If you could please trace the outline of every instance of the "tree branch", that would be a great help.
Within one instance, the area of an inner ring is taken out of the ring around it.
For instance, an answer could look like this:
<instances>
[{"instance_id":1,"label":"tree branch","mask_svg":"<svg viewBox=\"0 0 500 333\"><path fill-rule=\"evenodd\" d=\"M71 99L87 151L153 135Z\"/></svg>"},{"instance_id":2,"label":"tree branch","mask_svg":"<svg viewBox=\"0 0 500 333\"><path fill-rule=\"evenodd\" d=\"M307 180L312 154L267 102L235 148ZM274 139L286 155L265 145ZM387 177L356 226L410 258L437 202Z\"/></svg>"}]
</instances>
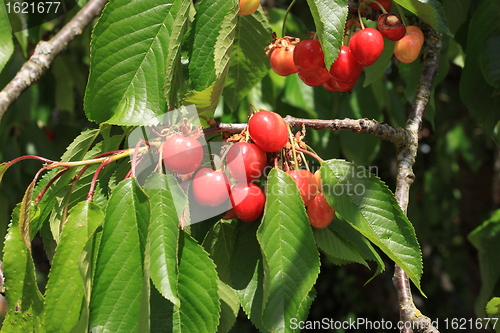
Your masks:
<instances>
[{"instance_id":1,"label":"tree branch","mask_svg":"<svg viewBox=\"0 0 500 333\"><path fill-rule=\"evenodd\" d=\"M363 119L351 119L347 118L343 119L326 120L316 119L308 119L296 118L288 115L283 119L293 128L301 128L303 127L317 130L322 129L328 129L334 131L345 130L349 130L356 133L364 133L376 136L400 146L408 145L412 138L408 135L408 131L402 128L392 126L375 120ZM236 123L230 124L226 123L214 122L211 127L203 131L205 135L221 132L232 133L239 133L248 125L244 123Z\"/></svg>"},{"instance_id":2,"label":"tree branch","mask_svg":"<svg viewBox=\"0 0 500 333\"><path fill-rule=\"evenodd\" d=\"M395 196L402 210L406 215L409 199L409 191L415 177L412 167L415 162L418 148L418 131L422 123L423 116L431 94L433 81L439 65L439 55L441 48L441 36L434 30L429 27L425 33L426 39L426 45L423 56L424 66L416 91L414 102L405 128L410 140L407 144L398 146L397 160L398 172L396 182L396 189ZM430 318L422 314L416 307L413 301L411 292L409 279L406 273L396 264L393 279L393 283L397 291L400 310L400 319L411 327L422 333L440 333L437 329L432 326ZM400 331L406 333L413 332L412 328L405 328Z\"/></svg>"},{"instance_id":3,"label":"tree branch","mask_svg":"<svg viewBox=\"0 0 500 333\"><path fill-rule=\"evenodd\" d=\"M22 92L38 81L50 66L53 60L62 52L66 49L68 45L80 35L85 28L101 12L108 0L89 0L85 6L49 41L43 41L39 42L35 49L34 53L27 62L25 62L14 78L8 83L0 93L0 121L11 104L18 99Z\"/></svg>"}]
</instances>

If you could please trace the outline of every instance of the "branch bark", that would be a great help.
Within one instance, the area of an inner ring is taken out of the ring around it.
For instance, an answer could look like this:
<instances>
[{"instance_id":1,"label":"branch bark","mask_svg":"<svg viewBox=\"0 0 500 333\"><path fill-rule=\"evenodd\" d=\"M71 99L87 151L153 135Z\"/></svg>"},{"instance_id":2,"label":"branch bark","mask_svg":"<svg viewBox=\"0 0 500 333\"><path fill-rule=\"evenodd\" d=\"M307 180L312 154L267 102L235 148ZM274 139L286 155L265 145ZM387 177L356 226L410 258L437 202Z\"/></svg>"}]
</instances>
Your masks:
<instances>
[{"instance_id":1,"label":"branch bark","mask_svg":"<svg viewBox=\"0 0 500 333\"><path fill-rule=\"evenodd\" d=\"M64 51L71 42L76 39L91 22L101 12L108 0L89 0L85 6L49 41L43 41L39 42L35 49L34 53L30 58L21 68L13 79L0 92L0 121L11 104L18 99L22 92L38 81L50 66L52 62L60 53Z\"/></svg>"},{"instance_id":2,"label":"branch bark","mask_svg":"<svg viewBox=\"0 0 500 333\"><path fill-rule=\"evenodd\" d=\"M435 76L439 65L439 55L441 48L441 37L435 30L428 28L425 34L426 38L426 45L423 56L424 67L417 86L415 98L407 122L405 130L410 139L406 144L398 145L397 161L398 171L396 182L396 187L395 196L402 210L406 215L409 199L409 193L410 187L414 180L415 176L412 168L416 158L418 147L418 131L422 123L423 116L431 94L433 82ZM419 311L414 304L411 292L409 279L405 272L396 264L393 278L393 282L398 294L398 300L400 308L400 320L408 324L400 331L403 333L409 333L413 332L412 328L416 329L418 333L440 333L437 329L433 327L430 319Z\"/></svg>"}]
</instances>

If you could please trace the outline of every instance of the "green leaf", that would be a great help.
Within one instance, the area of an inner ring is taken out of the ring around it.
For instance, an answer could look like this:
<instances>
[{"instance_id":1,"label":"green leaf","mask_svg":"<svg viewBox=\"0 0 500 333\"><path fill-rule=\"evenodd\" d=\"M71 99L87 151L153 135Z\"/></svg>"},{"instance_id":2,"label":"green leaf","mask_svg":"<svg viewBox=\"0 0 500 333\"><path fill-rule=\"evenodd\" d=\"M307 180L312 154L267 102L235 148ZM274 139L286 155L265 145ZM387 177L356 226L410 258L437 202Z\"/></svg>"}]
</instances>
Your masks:
<instances>
[{"instance_id":1,"label":"green leaf","mask_svg":"<svg viewBox=\"0 0 500 333\"><path fill-rule=\"evenodd\" d=\"M209 87L218 79L228 66L231 54L231 47L233 42L235 31L238 6L235 0L204 0L199 3L194 22L194 39L192 47L192 54L190 59L189 70L192 86L195 91L202 91Z\"/></svg>"},{"instance_id":2,"label":"green leaf","mask_svg":"<svg viewBox=\"0 0 500 333\"><path fill-rule=\"evenodd\" d=\"M151 312L150 316L150 327L151 325L150 333L168 333L173 332L173 317L174 305L169 301L161 295L161 294L155 287L151 288L150 305Z\"/></svg>"},{"instance_id":3,"label":"green leaf","mask_svg":"<svg viewBox=\"0 0 500 333\"><path fill-rule=\"evenodd\" d=\"M231 264L231 274L232 286L236 292L241 303L243 310L254 325L262 332L267 332L262 321L263 291L264 270L262 263L262 256L259 244L256 237L256 233L259 226L257 223L246 223L240 222L236 229L234 239L234 246Z\"/></svg>"},{"instance_id":4,"label":"green leaf","mask_svg":"<svg viewBox=\"0 0 500 333\"><path fill-rule=\"evenodd\" d=\"M494 297L487 303L486 308L486 312L488 316L488 317L493 319L488 326L488 328L494 328L497 333L500 332L500 326L498 322L500 321L500 297ZM483 323L485 323L486 319L483 319Z\"/></svg>"},{"instance_id":5,"label":"green leaf","mask_svg":"<svg viewBox=\"0 0 500 333\"><path fill-rule=\"evenodd\" d=\"M471 232L468 236L469 241L477 248L482 283L481 288L477 297L475 307L477 311L478 315L484 316L484 308L486 303L494 294L495 288L500 278L500 263L497 255L500 242L500 210L496 210L491 217Z\"/></svg>"},{"instance_id":6,"label":"green leaf","mask_svg":"<svg viewBox=\"0 0 500 333\"><path fill-rule=\"evenodd\" d=\"M165 60L166 68L165 73L165 85L164 89L168 107L174 105L178 105L174 97L176 93L175 79L182 70L182 65L180 62L182 40L187 29L189 18L189 10L191 6L191 0L183 0L181 1L172 1L172 7L167 15L165 27L168 31L169 37Z\"/></svg>"},{"instance_id":7,"label":"green leaf","mask_svg":"<svg viewBox=\"0 0 500 333\"><path fill-rule=\"evenodd\" d=\"M219 278L221 281L227 284L231 284L230 271L230 267L231 255L233 251L234 241L234 223L231 224L220 221L213 226L207 234L204 240L203 245L205 249L210 255L211 258L216 265Z\"/></svg>"},{"instance_id":8,"label":"green leaf","mask_svg":"<svg viewBox=\"0 0 500 333\"><path fill-rule=\"evenodd\" d=\"M384 38L384 48L380 56L375 63L369 66L364 67L365 75L365 79L363 83L363 87L366 87L379 79L384 75L385 71L390 64L392 58L394 53L394 42Z\"/></svg>"},{"instance_id":9,"label":"green leaf","mask_svg":"<svg viewBox=\"0 0 500 333\"><path fill-rule=\"evenodd\" d=\"M449 29L447 24L446 15L442 6L441 3L436 0L395 0L395 2L414 14L430 25L441 34L446 34L453 38L453 35Z\"/></svg>"},{"instance_id":10,"label":"green leaf","mask_svg":"<svg viewBox=\"0 0 500 333\"><path fill-rule=\"evenodd\" d=\"M312 230L303 203L296 185L292 178L283 171L274 169L269 173L266 191L266 206L263 220L257 232L257 236L264 259L264 302L263 322L267 329L277 332L289 331L289 324L291 319L296 317L302 302L312 288L318 276L320 263Z\"/></svg>"},{"instance_id":11,"label":"green leaf","mask_svg":"<svg viewBox=\"0 0 500 333\"><path fill-rule=\"evenodd\" d=\"M393 194L379 178L364 168L342 160L330 160L324 162L321 167L321 172L323 183L323 189L328 202L342 217L364 236L381 249L384 253L404 270L420 291L420 278L422 274L422 259L419 245L413 227L399 206Z\"/></svg>"},{"instance_id":12,"label":"green leaf","mask_svg":"<svg viewBox=\"0 0 500 333\"><path fill-rule=\"evenodd\" d=\"M34 263L31 253L31 248L27 247L21 233L19 222L20 218L21 204L19 204L13 212L10 226L6 236L3 251L3 269L5 281L6 298L8 307L7 312L2 328L2 332L37 332L42 324L39 321L39 316L43 311L43 298L37 286Z\"/></svg>"},{"instance_id":13,"label":"green leaf","mask_svg":"<svg viewBox=\"0 0 500 333\"><path fill-rule=\"evenodd\" d=\"M98 123L106 123L122 125L149 125L156 124L156 117L166 112L166 103L163 87L165 83L166 53L170 46L170 32L167 28L172 17L169 13L174 8L173 1L155 4L145 1L118 0L108 3L93 31L91 46L91 68L85 95L84 104L86 114L89 119Z\"/></svg>"},{"instance_id":14,"label":"green leaf","mask_svg":"<svg viewBox=\"0 0 500 333\"><path fill-rule=\"evenodd\" d=\"M141 306L148 308L147 304L142 304L144 281L144 265L147 233L150 213L148 198L137 185L135 179L129 178L120 183L111 194L104 219L101 243L97 260L90 306L90 330L115 332L136 330L141 331L140 322ZM127 313L131 315L123 315Z\"/></svg>"},{"instance_id":15,"label":"green leaf","mask_svg":"<svg viewBox=\"0 0 500 333\"><path fill-rule=\"evenodd\" d=\"M0 6L0 73L7 63L13 53L14 49L14 44L12 38L12 31L8 15L5 6Z\"/></svg>"},{"instance_id":16,"label":"green leaf","mask_svg":"<svg viewBox=\"0 0 500 333\"><path fill-rule=\"evenodd\" d=\"M497 56L500 51L500 34L495 35L490 37L486 42L481 53L480 58L480 64L483 76L488 83L495 88L500 88L500 61Z\"/></svg>"},{"instance_id":17,"label":"green leaf","mask_svg":"<svg viewBox=\"0 0 500 333\"><path fill-rule=\"evenodd\" d=\"M355 246L343 238L332 229L328 228L319 229L315 229L314 232L315 239L317 244L320 249L330 256L343 260L347 262L356 262L364 265L369 268L368 264Z\"/></svg>"},{"instance_id":18,"label":"green leaf","mask_svg":"<svg viewBox=\"0 0 500 333\"><path fill-rule=\"evenodd\" d=\"M495 127L500 120L500 113L491 110L498 110L500 103L500 96L495 88L489 85L482 74L480 60L483 47L491 36L500 35L500 29L496 26L500 19L500 2L496 1L481 1L472 18L470 23L467 44L467 55L460 82L460 90L461 96L464 102L478 121L486 130L488 134L493 136Z\"/></svg>"},{"instance_id":19,"label":"green leaf","mask_svg":"<svg viewBox=\"0 0 500 333\"><path fill-rule=\"evenodd\" d=\"M58 201L62 196L61 192L65 190L68 184L78 171L76 167L69 170L63 175L53 184L50 187L39 204L40 212L36 218L32 222L31 233L32 231L32 238L39 229ZM83 132L73 140L73 142L67 147L66 152L62 155L61 160L63 162L70 162L83 160L86 154L96 139L99 134L99 129L91 129ZM47 183L51 179L61 170L53 170L45 175L35 189L35 194L38 194Z\"/></svg>"},{"instance_id":20,"label":"green leaf","mask_svg":"<svg viewBox=\"0 0 500 333\"><path fill-rule=\"evenodd\" d=\"M232 51L229 70L225 85L224 94L224 100L232 111L234 111L243 98L248 94L252 87L259 83L269 70L269 60L265 55L264 48L269 42L271 34L269 23L262 9L260 8L252 15L242 16L238 15L238 22L236 26L235 38Z\"/></svg>"},{"instance_id":21,"label":"green leaf","mask_svg":"<svg viewBox=\"0 0 500 333\"><path fill-rule=\"evenodd\" d=\"M316 107L314 92L314 88L305 84L297 75L290 75L286 77L284 90L283 91L283 100L288 104L294 107L301 109L307 113L309 117L318 119L317 105Z\"/></svg>"},{"instance_id":22,"label":"green leaf","mask_svg":"<svg viewBox=\"0 0 500 333\"><path fill-rule=\"evenodd\" d=\"M219 294L221 302L221 316L219 325L216 331L219 333L228 333L236 321L240 306L240 301L239 303L238 297L234 290L229 286L223 282L219 280L218 282L219 288Z\"/></svg>"},{"instance_id":23,"label":"green leaf","mask_svg":"<svg viewBox=\"0 0 500 333\"><path fill-rule=\"evenodd\" d=\"M184 105L194 104L199 114L209 118L213 116L221 95L224 88L225 81L229 67L227 67L226 71L224 71L220 78L215 81L214 83L204 90L200 92L196 91L192 91L187 94L184 100Z\"/></svg>"},{"instance_id":24,"label":"green leaf","mask_svg":"<svg viewBox=\"0 0 500 333\"><path fill-rule=\"evenodd\" d=\"M178 255L177 251L179 239L179 220L173 199L172 191L177 199L183 198L180 188L170 188L171 184L177 184L171 175L165 175L154 173L146 180L145 190L150 198L151 212L151 218L149 231L150 253L150 273L151 279L156 287L164 297L171 301L175 306L180 306L176 283L177 283L178 267L177 268Z\"/></svg>"},{"instance_id":25,"label":"green leaf","mask_svg":"<svg viewBox=\"0 0 500 333\"><path fill-rule=\"evenodd\" d=\"M79 272L80 257L89 239L93 236L95 231L104 218L104 214L97 205L84 201L77 205L71 210L62 230L61 236L61 240L57 248L49 275L46 290L46 298L44 316L44 325L47 332L58 332L62 331L69 332L74 325L78 322L80 315L80 311L84 297L84 281L82 276Z\"/></svg>"},{"instance_id":26,"label":"green leaf","mask_svg":"<svg viewBox=\"0 0 500 333\"><path fill-rule=\"evenodd\" d=\"M214 263L200 245L190 236L186 232L182 231L181 239L182 241L179 250L179 264L178 287L180 302L180 308L174 309L174 316L175 330L181 332L215 332L217 328L220 308L218 289L218 279Z\"/></svg>"},{"instance_id":27,"label":"green leaf","mask_svg":"<svg viewBox=\"0 0 500 333\"><path fill-rule=\"evenodd\" d=\"M325 64L327 68L330 68L331 64L335 61L340 51L344 35L344 29L348 12L348 0L307 0L309 7L315 23L317 33L323 49L325 57Z\"/></svg>"}]
</instances>

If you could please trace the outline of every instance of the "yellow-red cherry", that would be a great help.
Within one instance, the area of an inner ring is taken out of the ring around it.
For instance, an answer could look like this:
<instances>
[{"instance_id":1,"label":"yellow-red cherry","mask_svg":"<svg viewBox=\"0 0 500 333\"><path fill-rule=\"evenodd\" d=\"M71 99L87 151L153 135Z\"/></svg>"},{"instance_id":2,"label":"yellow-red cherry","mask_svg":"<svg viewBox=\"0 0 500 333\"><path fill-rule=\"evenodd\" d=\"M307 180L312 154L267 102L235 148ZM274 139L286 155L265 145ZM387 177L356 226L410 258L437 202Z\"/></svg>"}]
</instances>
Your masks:
<instances>
[{"instance_id":1,"label":"yellow-red cherry","mask_svg":"<svg viewBox=\"0 0 500 333\"><path fill-rule=\"evenodd\" d=\"M318 192L318 185L316 179L313 174L309 171L304 169L297 170L292 170L285 172L290 175L295 182L299 190L301 197L304 202L305 206L308 206L309 204L314 198Z\"/></svg>"},{"instance_id":2,"label":"yellow-red cherry","mask_svg":"<svg viewBox=\"0 0 500 333\"><path fill-rule=\"evenodd\" d=\"M240 0L238 14L244 16L253 14L257 9L260 3L260 0Z\"/></svg>"},{"instance_id":3,"label":"yellow-red cherry","mask_svg":"<svg viewBox=\"0 0 500 333\"><path fill-rule=\"evenodd\" d=\"M284 147L288 140L288 126L282 117L278 114L274 112L263 110L251 115L248 125L248 129L250 136L255 144L265 152L276 152Z\"/></svg>"},{"instance_id":4,"label":"yellow-red cherry","mask_svg":"<svg viewBox=\"0 0 500 333\"><path fill-rule=\"evenodd\" d=\"M314 71L319 69L324 66L324 54L320 42L316 40L301 40L296 46L294 52L293 59L296 66L299 70L306 71Z\"/></svg>"},{"instance_id":5,"label":"yellow-red cherry","mask_svg":"<svg viewBox=\"0 0 500 333\"><path fill-rule=\"evenodd\" d=\"M204 206L215 207L220 205L229 199L229 181L226 175L220 171L215 171L209 168L201 168L195 175L192 182L192 189L194 198L198 204Z\"/></svg>"},{"instance_id":6,"label":"yellow-red cherry","mask_svg":"<svg viewBox=\"0 0 500 333\"><path fill-rule=\"evenodd\" d=\"M203 159L203 148L200 142L192 137L188 137L178 134L176 134L168 138L162 146L162 156L164 165L167 170L173 173L186 174L193 172L200 167Z\"/></svg>"},{"instance_id":7,"label":"yellow-red cherry","mask_svg":"<svg viewBox=\"0 0 500 333\"><path fill-rule=\"evenodd\" d=\"M270 65L273 71L277 74L281 76L287 76L291 74L297 73L298 69L294 63L293 57L295 50L295 45L290 45L286 47L277 47L271 52L270 57Z\"/></svg>"},{"instance_id":8,"label":"yellow-red cherry","mask_svg":"<svg viewBox=\"0 0 500 333\"><path fill-rule=\"evenodd\" d=\"M265 152L255 144L243 142L237 142L230 147L226 156L227 167L232 177L239 182L250 182L259 178L263 173L267 163L267 156Z\"/></svg>"},{"instance_id":9,"label":"yellow-red cherry","mask_svg":"<svg viewBox=\"0 0 500 333\"><path fill-rule=\"evenodd\" d=\"M328 226L333 220L335 216L335 211L328 203L323 193L318 193L310 203L307 209L307 213L311 225L316 228L324 228Z\"/></svg>"},{"instance_id":10,"label":"yellow-red cherry","mask_svg":"<svg viewBox=\"0 0 500 333\"><path fill-rule=\"evenodd\" d=\"M265 203L265 195L262 189L258 186L252 183L236 183L231 189L230 196L232 207L232 209L237 217L244 222L251 222L257 219L262 214Z\"/></svg>"},{"instance_id":11,"label":"yellow-red cherry","mask_svg":"<svg viewBox=\"0 0 500 333\"><path fill-rule=\"evenodd\" d=\"M352 54L356 59L360 65L364 66L368 66L374 63L378 59L382 52L384 48L384 39L381 33L377 29L371 28L366 28L359 31L352 36L349 42L349 47Z\"/></svg>"},{"instance_id":12,"label":"yellow-red cherry","mask_svg":"<svg viewBox=\"0 0 500 333\"><path fill-rule=\"evenodd\" d=\"M394 54L399 61L403 63L410 63L416 60L419 56L422 44L418 36L414 34L408 34L402 38L398 41L395 42L394 47Z\"/></svg>"}]
</instances>

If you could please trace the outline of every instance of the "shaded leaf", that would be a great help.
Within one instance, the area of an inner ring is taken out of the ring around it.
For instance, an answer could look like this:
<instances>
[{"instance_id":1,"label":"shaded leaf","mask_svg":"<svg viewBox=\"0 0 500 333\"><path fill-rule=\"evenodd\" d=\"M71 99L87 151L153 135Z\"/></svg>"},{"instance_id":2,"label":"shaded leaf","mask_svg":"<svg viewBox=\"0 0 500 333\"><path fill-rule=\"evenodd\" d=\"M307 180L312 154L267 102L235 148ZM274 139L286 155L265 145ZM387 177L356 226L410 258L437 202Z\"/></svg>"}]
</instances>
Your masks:
<instances>
[{"instance_id":1,"label":"shaded leaf","mask_svg":"<svg viewBox=\"0 0 500 333\"><path fill-rule=\"evenodd\" d=\"M219 280L218 282L219 288L219 294L221 302L221 316L219 325L216 331L219 333L226 333L230 331L236 321L240 306L240 301L239 303L238 297L234 290L229 286L223 282Z\"/></svg>"},{"instance_id":2,"label":"shaded leaf","mask_svg":"<svg viewBox=\"0 0 500 333\"><path fill-rule=\"evenodd\" d=\"M264 48L270 41L271 32L269 27L269 23L262 9L260 8L252 15L242 16L238 16L228 75L226 80L224 92L224 100L233 112L246 94L248 94L252 87L259 83L269 70L269 59L265 55Z\"/></svg>"},{"instance_id":3,"label":"shaded leaf","mask_svg":"<svg viewBox=\"0 0 500 333\"><path fill-rule=\"evenodd\" d=\"M480 56L480 64L483 76L488 83L492 86L496 88L500 88L500 61L497 56L500 50L500 35L497 34L487 39L484 46Z\"/></svg>"},{"instance_id":4,"label":"shaded leaf","mask_svg":"<svg viewBox=\"0 0 500 333\"><path fill-rule=\"evenodd\" d=\"M441 3L436 0L394 0L395 2L416 15L431 26L440 33L449 35L449 36L453 37L453 35L449 29L447 24L446 15L442 6Z\"/></svg>"},{"instance_id":5,"label":"shaded leaf","mask_svg":"<svg viewBox=\"0 0 500 333\"><path fill-rule=\"evenodd\" d=\"M422 274L422 261L420 249L413 227L399 206L393 194L379 178L364 168L342 160L329 160L322 164L321 171L324 192L328 202L338 213L358 231L376 245L391 259L405 271L416 286L420 289L420 278Z\"/></svg>"},{"instance_id":6,"label":"shaded leaf","mask_svg":"<svg viewBox=\"0 0 500 333\"><path fill-rule=\"evenodd\" d=\"M11 56L14 50L14 45L12 37L12 31L9 19L5 6L0 6L0 73L4 67L7 63Z\"/></svg>"},{"instance_id":7,"label":"shaded leaf","mask_svg":"<svg viewBox=\"0 0 500 333\"><path fill-rule=\"evenodd\" d=\"M181 332L215 332L218 325L220 306L218 288L218 279L214 263L200 245L190 236L182 230L181 235L181 245L179 251L179 264L178 287L180 302L180 308L174 309L174 330Z\"/></svg>"},{"instance_id":8,"label":"shaded leaf","mask_svg":"<svg viewBox=\"0 0 500 333\"><path fill-rule=\"evenodd\" d=\"M319 273L319 257L310 224L301 198L296 185L292 178L284 172L274 168L269 174L266 192L266 206L263 220L257 232L257 236L264 259L264 303L263 322L266 328L272 331L281 332L289 331L289 324L291 319L296 317L302 302L312 288Z\"/></svg>"},{"instance_id":9,"label":"shaded leaf","mask_svg":"<svg viewBox=\"0 0 500 333\"><path fill-rule=\"evenodd\" d=\"M77 205L71 210L62 230L61 235L61 241L56 249L56 253L52 262L52 267L50 271L46 288L46 298L44 316L44 325L47 332L58 332L62 331L69 332L78 321L80 316L80 311L84 298L84 282L83 278L79 272L80 257L88 241L93 235L95 231L104 218L104 215L97 205L84 201Z\"/></svg>"}]
</instances>

